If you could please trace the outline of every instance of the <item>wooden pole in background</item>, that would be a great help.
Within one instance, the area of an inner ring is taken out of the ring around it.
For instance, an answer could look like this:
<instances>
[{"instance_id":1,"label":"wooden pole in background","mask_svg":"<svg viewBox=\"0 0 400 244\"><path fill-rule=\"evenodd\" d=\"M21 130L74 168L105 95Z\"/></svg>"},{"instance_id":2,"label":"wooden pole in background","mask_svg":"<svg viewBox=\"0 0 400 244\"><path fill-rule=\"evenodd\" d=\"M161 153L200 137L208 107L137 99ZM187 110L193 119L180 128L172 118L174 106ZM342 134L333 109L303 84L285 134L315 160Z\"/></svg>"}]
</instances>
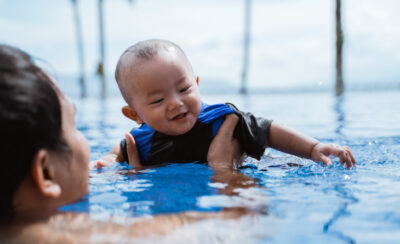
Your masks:
<instances>
[{"instance_id":1,"label":"wooden pole in background","mask_svg":"<svg viewBox=\"0 0 400 244\"><path fill-rule=\"evenodd\" d=\"M251 17L251 0L245 0L245 4L244 23L244 32L243 53L243 67L241 81L241 87L239 92L242 94L246 94L247 92L247 84L248 74L249 58L250 38Z\"/></svg>"},{"instance_id":2,"label":"wooden pole in background","mask_svg":"<svg viewBox=\"0 0 400 244\"><path fill-rule=\"evenodd\" d=\"M81 90L80 94L83 99L87 96L87 91L85 81L85 63L84 54L83 43L83 39L79 9L78 5L77 0L72 0L74 16L75 27L77 44L78 51L78 55L79 71L80 72L79 79L80 86Z\"/></svg>"},{"instance_id":3,"label":"wooden pole in background","mask_svg":"<svg viewBox=\"0 0 400 244\"><path fill-rule=\"evenodd\" d=\"M98 4L99 24L99 31L100 51L100 60L97 69L97 73L100 77L101 83L101 98L105 98L106 96L106 89L105 68L105 47L104 26L104 17L103 4L103 0L98 0Z\"/></svg>"},{"instance_id":4,"label":"wooden pole in background","mask_svg":"<svg viewBox=\"0 0 400 244\"><path fill-rule=\"evenodd\" d=\"M343 72L342 67L343 63L342 62L342 51L344 39L341 23L341 0L336 0L336 95L339 96L343 94L344 90Z\"/></svg>"}]
</instances>

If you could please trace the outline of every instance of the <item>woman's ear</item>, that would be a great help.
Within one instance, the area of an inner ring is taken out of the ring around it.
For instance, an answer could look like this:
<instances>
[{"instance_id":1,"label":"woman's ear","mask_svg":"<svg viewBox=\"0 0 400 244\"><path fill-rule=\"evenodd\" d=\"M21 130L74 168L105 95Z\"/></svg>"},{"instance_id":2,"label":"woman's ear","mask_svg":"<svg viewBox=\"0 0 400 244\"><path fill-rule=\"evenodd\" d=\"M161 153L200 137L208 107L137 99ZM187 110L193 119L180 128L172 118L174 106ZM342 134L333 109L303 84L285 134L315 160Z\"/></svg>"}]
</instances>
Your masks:
<instances>
[{"instance_id":1,"label":"woman's ear","mask_svg":"<svg viewBox=\"0 0 400 244\"><path fill-rule=\"evenodd\" d=\"M61 188L59 184L55 180L55 169L56 165L50 163L50 157L49 152L45 149L40 149L33 158L32 167L31 172L34 183L40 192L44 195L48 197L55 198L59 197L61 194Z\"/></svg>"},{"instance_id":2,"label":"woman's ear","mask_svg":"<svg viewBox=\"0 0 400 244\"><path fill-rule=\"evenodd\" d=\"M125 116L130 119L134 121L138 124L143 124L143 120L140 117L136 112L137 111L135 111L128 106L127 105L122 107L122 112L124 115Z\"/></svg>"}]
</instances>

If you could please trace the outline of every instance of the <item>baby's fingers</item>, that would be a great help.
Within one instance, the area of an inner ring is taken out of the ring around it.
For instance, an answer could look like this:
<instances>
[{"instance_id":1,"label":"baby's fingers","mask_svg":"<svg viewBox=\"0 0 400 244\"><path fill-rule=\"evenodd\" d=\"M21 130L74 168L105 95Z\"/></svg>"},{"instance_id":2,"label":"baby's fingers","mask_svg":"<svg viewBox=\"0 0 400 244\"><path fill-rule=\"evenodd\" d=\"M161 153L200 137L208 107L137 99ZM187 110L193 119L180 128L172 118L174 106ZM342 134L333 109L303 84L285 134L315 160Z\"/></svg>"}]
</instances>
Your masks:
<instances>
[{"instance_id":1,"label":"baby's fingers","mask_svg":"<svg viewBox=\"0 0 400 244\"><path fill-rule=\"evenodd\" d=\"M103 160L99 159L100 160L95 160L90 162L89 164L89 168L96 168L98 169L111 165L111 162L107 162Z\"/></svg>"},{"instance_id":2,"label":"baby's fingers","mask_svg":"<svg viewBox=\"0 0 400 244\"><path fill-rule=\"evenodd\" d=\"M316 161L321 161L324 165L328 166L332 165L332 160L328 157L322 154L321 154L319 158L320 159Z\"/></svg>"},{"instance_id":3,"label":"baby's fingers","mask_svg":"<svg viewBox=\"0 0 400 244\"><path fill-rule=\"evenodd\" d=\"M101 164L100 160L96 160L89 162L89 168L92 168L90 169L95 168L99 168L98 165Z\"/></svg>"},{"instance_id":4,"label":"baby's fingers","mask_svg":"<svg viewBox=\"0 0 400 244\"><path fill-rule=\"evenodd\" d=\"M340 164L342 165L346 164L346 168L349 169L353 166L355 167L355 162L354 158L351 153L351 150L347 147L340 147L337 149L339 149L338 153L335 155L340 158L339 159Z\"/></svg>"},{"instance_id":5,"label":"baby's fingers","mask_svg":"<svg viewBox=\"0 0 400 244\"><path fill-rule=\"evenodd\" d=\"M350 156L349 156L345 150L344 150L339 153L339 161L341 165L342 165L346 164L346 168L350 169L352 164Z\"/></svg>"},{"instance_id":6,"label":"baby's fingers","mask_svg":"<svg viewBox=\"0 0 400 244\"><path fill-rule=\"evenodd\" d=\"M356 161L351 149L349 147L345 146L344 147L349 156L351 160L352 166L355 167L356 167Z\"/></svg>"}]
</instances>

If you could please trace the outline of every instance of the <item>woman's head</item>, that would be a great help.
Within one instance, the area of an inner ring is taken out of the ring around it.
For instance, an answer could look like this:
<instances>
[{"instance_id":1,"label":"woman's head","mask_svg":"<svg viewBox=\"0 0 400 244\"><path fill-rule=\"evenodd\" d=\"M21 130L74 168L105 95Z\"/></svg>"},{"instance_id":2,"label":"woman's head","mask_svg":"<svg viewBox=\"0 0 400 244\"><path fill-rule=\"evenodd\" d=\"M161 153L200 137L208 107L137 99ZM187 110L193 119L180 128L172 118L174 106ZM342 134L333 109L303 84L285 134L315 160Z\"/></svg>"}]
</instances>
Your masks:
<instances>
[{"instance_id":1,"label":"woman's head","mask_svg":"<svg viewBox=\"0 0 400 244\"><path fill-rule=\"evenodd\" d=\"M48 75L37 66L29 55L18 49L4 45L0 45L0 133L2 137L0 141L0 146L2 161L2 166L0 170L0 215L12 215L14 210L25 204L14 198L22 196L29 198L29 194L22 193L17 194L22 186L29 185L33 192L37 191L38 195L44 194L43 200L51 187L54 192L46 197L56 199L60 202L74 200L70 198L82 196L80 189L75 189L81 196L75 196L68 187L68 183L65 178L69 176L71 181L76 181L78 176L82 178L82 173L78 175L69 175L76 171L78 163L86 177L79 180L86 193L87 188L87 174L88 146L86 140L77 132L73 123L73 107L69 100L65 97ZM73 162L81 159L85 162ZM57 184L59 189L55 186L50 184ZM65 175L61 175L62 170ZM34 195L38 199L43 199Z\"/></svg>"}]
</instances>

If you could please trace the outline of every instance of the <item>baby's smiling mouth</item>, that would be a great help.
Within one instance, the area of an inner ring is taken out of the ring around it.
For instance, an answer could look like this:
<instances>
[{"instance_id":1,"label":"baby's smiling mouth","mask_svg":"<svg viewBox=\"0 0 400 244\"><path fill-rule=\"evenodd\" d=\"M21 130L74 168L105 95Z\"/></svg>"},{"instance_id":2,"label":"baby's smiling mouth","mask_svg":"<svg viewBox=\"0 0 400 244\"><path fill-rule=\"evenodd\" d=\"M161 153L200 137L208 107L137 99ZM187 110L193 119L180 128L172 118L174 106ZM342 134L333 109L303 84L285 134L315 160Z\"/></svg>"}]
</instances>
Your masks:
<instances>
[{"instance_id":1,"label":"baby's smiling mouth","mask_svg":"<svg viewBox=\"0 0 400 244\"><path fill-rule=\"evenodd\" d=\"M172 120L177 120L185 118L187 114L187 112L183 113L181 113L173 117Z\"/></svg>"}]
</instances>

